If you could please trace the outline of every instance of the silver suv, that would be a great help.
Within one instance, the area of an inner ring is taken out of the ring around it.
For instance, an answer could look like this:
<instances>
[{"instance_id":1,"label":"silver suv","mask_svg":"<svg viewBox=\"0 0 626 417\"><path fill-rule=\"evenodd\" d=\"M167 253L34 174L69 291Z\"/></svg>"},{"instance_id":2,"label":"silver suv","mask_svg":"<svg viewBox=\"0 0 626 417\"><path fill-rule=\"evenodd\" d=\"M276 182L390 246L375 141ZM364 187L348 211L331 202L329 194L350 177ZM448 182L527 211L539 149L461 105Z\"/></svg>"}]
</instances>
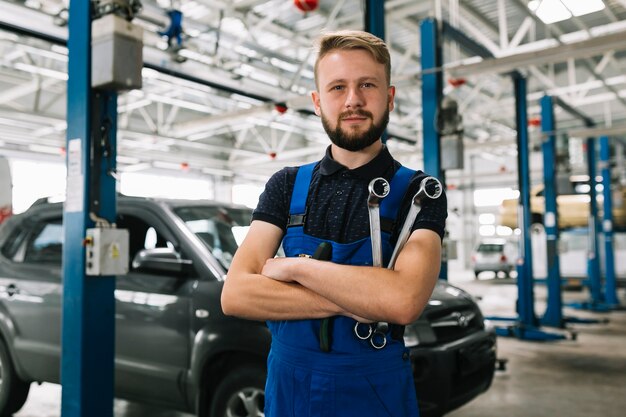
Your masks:
<instances>
[{"instance_id":1,"label":"silver suv","mask_svg":"<svg viewBox=\"0 0 626 417\"><path fill-rule=\"evenodd\" d=\"M507 278L513 269L516 256L514 246L503 239L494 239L492 240L485 240L479 243L472 255L472 261L474 273L477 280L480 273L488 271L495 272L496 278L500 272Z\"/></svg>"},{"instance_id":2,"label":"silver suv","mask_svg":"<svg viewBox=\"0 0 626 417\"><path fill-rule=\"evenodd\" d=\"M115 393L117 397L176 409L207 417L263 415L267 355L272 337L264 323L223 316L220 305L220 295L225 275L233 255L245 233L251 217L250 209L203 201L180 201L119 197L117 226L130 231L129 273L116 280L116 328ZM26 400L31 382L59 383L62 296L62 204L41 201L22 214L10 217L0 228L0 416L9 415L19 410ZM480 310L469 294L440 281L421 318L406 328L405 340L410 350L419 401L423 416L437 416L466 403L490 387L494 372L496 359L495 334L486 330Z\"/></svg>"}]
</instances>

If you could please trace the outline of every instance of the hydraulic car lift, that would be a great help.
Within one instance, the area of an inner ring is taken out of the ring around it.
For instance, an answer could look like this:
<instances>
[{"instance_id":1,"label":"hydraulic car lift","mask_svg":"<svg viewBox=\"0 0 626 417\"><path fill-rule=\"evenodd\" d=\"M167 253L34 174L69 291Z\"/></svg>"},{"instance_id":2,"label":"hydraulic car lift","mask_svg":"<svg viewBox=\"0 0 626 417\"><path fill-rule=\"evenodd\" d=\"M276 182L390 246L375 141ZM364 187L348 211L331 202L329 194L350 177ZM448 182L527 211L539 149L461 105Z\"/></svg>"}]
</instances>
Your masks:
<instances>
[{"instance_id":1,"label":"hydraulic car lift","mask_svg":"<svg viewBox=\"0 0 626 417\"><path fill-rule=\"evenodd\" d=\"M515 71L510 74L514 83L516 110L516 120L518 148L518 178L520 194L520 203L518 213L521 236L520 252L517 267L517 284L518 288L517 317L486 317L491 320L514 323L503 327L496 327L497 334L501 336L511 336L526 340L535 340L540 341L565 339L566 335L559 333L553 333L542 330L534 311L534 304L531 239L529 234L530 228L530 189L529 166L529 148L527 120L526 80L519 72ZM436 112L439 107L443 93L442 56L442 48L439 39L440 33L483 58L494 58L493 54L486 48L444 21L439 29L436 19L428 19L421 22L422 52L422 94L424 129L424 163L427 171L439 176L440 163L439 138L433 128ZM571 333L573 339L575 333Z\"/></svg>"},{"instance_id":2,"label":"hydraulic car lift","mask_svg":"<svg viewBox=\"0 0 626 417\"><path fill-rule=\"evenodd\" d=\"M545 204L544 221L547 243L547 286L548 294L546 311L540 321L542 325L561 328L565 328L567 323L590 324L602 322L595 319L586 319L568 316L563 316L562 285L558 247L559 232L558 225L557 193L556 184L556 123L554 115L554 98L547 95L541 99L541 129L543 136L542 146L544 179L544 198Z\"/></svg>"},{"instance_id":3,"label":"hydraulic car lift","mask_svg":"<svg viewBox=\"0 0 626 417\"><path fill-rule=\"evenodd\" d=\"M587 283L590 289L591 298L587 301L567 304L572 308L601 312L606 312L619 307L616 291L616 282L614 260L612 208L608 137L604 136L600 138L601 153L600 164L602 175L604 206L603 230L605 245L605 284L607 293L603 292L599 259L598 236L598 213L596 183L597 165L596 148L596 140L592 137L587 138L585 142L587 154L587 161L589 180L590 213L588 231ZM592 119L566 104L561 100L547 96L542 99L542 130L544 134L557 131L553 115L553 104L557 105L567 112L582 120L586 127L593 127L594 123ZM599 320L591 320L559 317L556 306L551 307L550 303L555 304L558 296L560 299L560 285L557 292L556 282L560 283L560 274L548 277L549 286L548 309L543 319L548 325L557 325L559 320L574 323L597 323ZM554 209L556 214L556 193L548 195L547 176L546 179L546 214L549 202L554 204ZM550 257L558 259L558 254L548 254L548 261L550 266ZM546 155L544 147L544 173ZM555 135L548 134L548 138ZM544 128L544 119L546 124Z\"/></svg>"}]
</instances>

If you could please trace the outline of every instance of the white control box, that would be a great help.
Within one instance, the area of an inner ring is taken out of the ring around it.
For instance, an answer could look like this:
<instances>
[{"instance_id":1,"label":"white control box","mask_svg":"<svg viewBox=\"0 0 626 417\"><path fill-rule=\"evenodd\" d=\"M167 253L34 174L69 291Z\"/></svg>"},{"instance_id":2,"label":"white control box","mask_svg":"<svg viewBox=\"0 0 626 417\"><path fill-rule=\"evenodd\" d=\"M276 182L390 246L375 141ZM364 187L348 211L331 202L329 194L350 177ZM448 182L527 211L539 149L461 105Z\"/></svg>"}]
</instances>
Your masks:
<instances>
[{"instance_id":1,"label":"white control box","mask_svg":"<svg viewBox=\"0 0 626 417\"><path fill-rule=\"evenodd\" d=\"M128 230L124 229L108 228L91 228L86 230L86 237L85 241L86 251L86 274L90 276L99 276L124 275L128 273L129 259L129 237Z\"/></svg>"}]
</instances>

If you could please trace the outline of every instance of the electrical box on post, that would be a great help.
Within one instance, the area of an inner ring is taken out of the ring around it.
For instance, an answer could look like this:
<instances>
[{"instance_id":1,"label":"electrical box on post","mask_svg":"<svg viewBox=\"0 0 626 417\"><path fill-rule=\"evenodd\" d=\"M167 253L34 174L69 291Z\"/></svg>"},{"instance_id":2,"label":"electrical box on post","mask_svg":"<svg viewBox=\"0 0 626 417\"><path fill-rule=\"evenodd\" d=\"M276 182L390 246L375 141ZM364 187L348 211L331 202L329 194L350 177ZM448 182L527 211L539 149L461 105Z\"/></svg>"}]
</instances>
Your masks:
<instances>
[{"instance_id":1,"label":"electrical box on post","mask_svg":"<svg viewBox=\"0 0 626 417\"><path fill-rule=\"evenodd\" d=\"M128 273L129 257L129 235L128 230L124 229L108 228L91 228L86 230L86 237L85 241L86 251L86 275L97 276L124 275Z\"/></svg>"},{"instance_id":2,"label":"electrical box on post","mask_svg":"<svg viewBox=\"0 0 626 417\"><path fill-rule=\"evenodd\" d=\"M464 147L462 133L457 135L447 136L441 136L440 140L441 142L441 162L442 170L463 169L464 165Z\"/></svg>"},{"instance_id":3,"label":"electrical box on post","mask_svg":"<svg viewBox=\"0 0 626 417\"><path fill-rule=\"evenodd\" d=\"M125 90L138 89L142 87L143 48L143 29L119 16L111 13L101 18L94 20L92 24L92 78L91 83L94 88L118 91Z\"/></svg>"}]
</instances>

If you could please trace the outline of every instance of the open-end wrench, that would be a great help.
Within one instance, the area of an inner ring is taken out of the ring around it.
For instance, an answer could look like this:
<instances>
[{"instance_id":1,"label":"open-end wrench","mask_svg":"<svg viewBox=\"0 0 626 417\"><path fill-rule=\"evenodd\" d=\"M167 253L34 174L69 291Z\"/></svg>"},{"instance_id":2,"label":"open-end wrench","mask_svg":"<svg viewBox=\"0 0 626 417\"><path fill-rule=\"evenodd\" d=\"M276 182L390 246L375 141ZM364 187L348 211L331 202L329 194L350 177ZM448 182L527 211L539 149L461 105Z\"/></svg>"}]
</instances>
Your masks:
<instances>
[{"instance_id":1,"label":"open-end wrench","mask_svg":"<svg viewBox=\"0 0 626 417\"><path fill-rule=\"evenodd\" d=\"M403 248L407 241L412 227L418 214L421 209L421 201L425 198L436 199L440 197L442 193L442 186L439 180L434 177L426 177L421 182L418 191L413 197L411 207L404 222L391 258L387 268L393 269L399 253ZM386 344L386 337L385 335L389 328L389 324L385 322L378 322L375 327L371 336L370 342L375 349L382 349Z\"/></svg>"}]
</instances>

